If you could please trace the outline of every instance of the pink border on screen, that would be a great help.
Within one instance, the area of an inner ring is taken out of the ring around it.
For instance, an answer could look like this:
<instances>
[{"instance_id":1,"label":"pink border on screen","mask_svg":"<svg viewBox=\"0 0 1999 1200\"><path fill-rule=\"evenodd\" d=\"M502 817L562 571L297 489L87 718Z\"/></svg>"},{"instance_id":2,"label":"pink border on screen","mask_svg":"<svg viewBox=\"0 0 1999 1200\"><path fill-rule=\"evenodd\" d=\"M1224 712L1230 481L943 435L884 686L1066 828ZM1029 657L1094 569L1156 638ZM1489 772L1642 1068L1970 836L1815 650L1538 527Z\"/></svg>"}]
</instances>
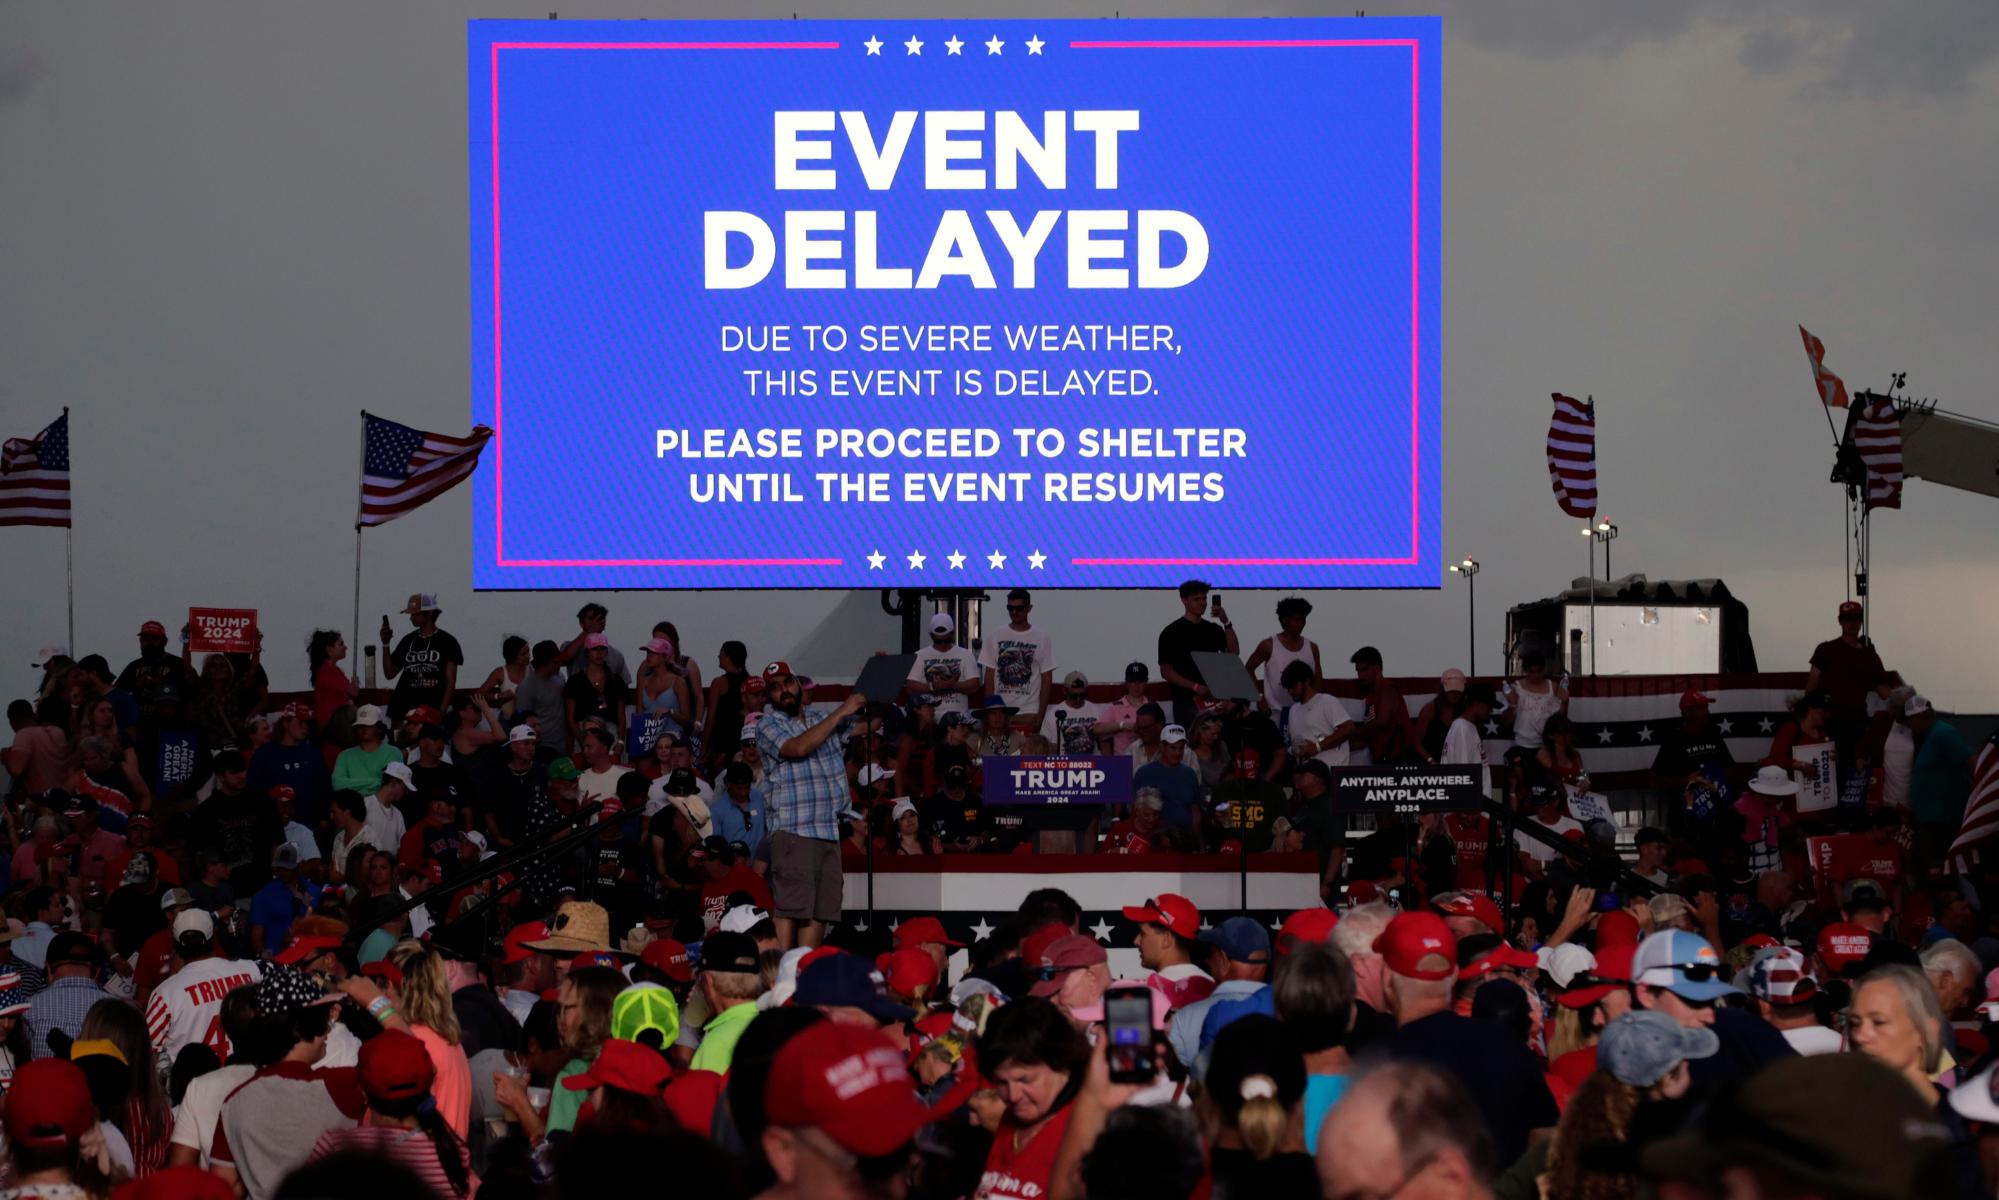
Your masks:
<instances>
[{"instance_id":1,"label":"pink border on screen","mask_svg":"<svg viewBox=\"0 0 1999 1200\"><path fill-rule=\"evenodd\" d=\"M1247 557L1225 558L1165 557L1071 558L1071 566L1352 566L1409 565L1418 562L1420 543L1420 285L1420 43L1414 39L1181 40L1071 41L1070 49L1217 49L1407 47L1411 55L1411 206L1410 210L1411 322L1410 355L1411 427L1411 548L1406 557ZM499 50L838 50L839 42L497 42L490 44L489 93L493 260L494 498L496 567L763 567L844 566L841 558L629 559L570 559L508 560L504 555L503 528L502 346L499 157L498 65Z\"/></svg>"}]
</instances>

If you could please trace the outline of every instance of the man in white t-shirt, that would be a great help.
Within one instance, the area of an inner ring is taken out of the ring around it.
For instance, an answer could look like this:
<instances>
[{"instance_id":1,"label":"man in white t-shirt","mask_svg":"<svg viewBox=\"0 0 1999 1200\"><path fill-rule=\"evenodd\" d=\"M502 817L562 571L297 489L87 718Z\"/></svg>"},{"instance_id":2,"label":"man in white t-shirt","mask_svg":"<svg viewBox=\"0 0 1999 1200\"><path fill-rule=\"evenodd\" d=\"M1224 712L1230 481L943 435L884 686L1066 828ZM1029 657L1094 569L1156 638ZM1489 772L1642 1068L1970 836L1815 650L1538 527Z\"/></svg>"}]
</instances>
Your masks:
<instances>
[{"instance_id":1,"label":"man in white t-shirt","mask_svg":"<svg viewBox=\"0 0 1999 1200\"><path fill-rule=\"evenodd\" d=\"M405 763L391 762L383 768L383 779L379 790L365 799L364 835L367 841L375 846L389 850L399 847L406 832L406 823L398 806L405 796L416 791L412 769Z\"/></svg>"},{"instance_id":2,"label":"man in white t-shirt","mask_svg":"<svg viewBox=\"0 0 1999 1200\"><path fill-rule=\"evenodd\" d=\"M1465 690L1464 709L1448 730L1438 761L1440 765L1477 765L1481 792L1490 795L1490 773L1485 751L1483 725L1490 717L1496 702L1496 697L1490 684L1472 682Z\"/></svg>"},{"instance_id":3,"label":"man in white t-shirt","mask_svg":"<svg viewBox=\"0 0 1999 1200\"><path fill-rule=\"evenodd\" d=\"M1804 955L1791 947L1775 946L1760 951L1744 973L1744 989L1753 998L1762 1018L1779 1031L1797 1053L1805 1055L1839 1053L1844 1049L1842 1034L1819 1022L1815 1003L1820 996L1817 982Z\"/></svg>"},{"instance_id":4,"label":"man in white t-shirt","mask_svg":"<svg viewBox=\"0 0 1999 1200\"><path fill-rule=\"evenodd\" d=\"M1578 833L1584 829L1583 825L1568 814L1566 807L1566 789L1559 781L1546 777L1534 779L1526 787L1526 801L1530 810L1529 823L1558 838L1567 837L1572 831ZM1544 869L1558 857L1558 851L1536 839L1523 837L1516 840L1520 852Z\"/></svg>"},{"instance_id":5,"label":"man in white t-shirt","mask_svg":"<svg viewBox=\"0 0 1999 1200\"><path fill-rule=\"evenodd\" d=\"M1068 755L1093 755L1098 752L1094 728L1103 714L1103 706L1087 700L1088 679L1080 672L1072 670L1064 678L1065 695L1062 702L1049 708L1041 723L1040 734L1048 742L1050 752Z\"/></svg>"},{"instance_id":6,"label":"man in white t-shirt","mask_svg":"<svg viewBox=\"0 0 1999 1200\"><path fill-rule=\"evenodd\" d=\"M1354 728L1354 722L1343 704L1336 698L1318 690L1316 667L1305 660L1295 660L1284 668L1281 681L1291 703L1283 712L1283 724L1290 752L1294 760L1316 759L1329 767L1343 767L1349 764L1348 742Z\"/></svg>"},{"instance_id":7,"label":"man in white t-shirt","mask_svg":"<svg viewBox=\"0 0 1999 1200\"><path fill-rule=\"evenodd\" d=\"M938 718L950 712L970 713L969 697L984 694L984 686L976 659L970 650L955 644L955 621L948 613L934 613L927 624L933 644L917 653L904 691L910 698L927 692L938 697Z\"/></svg>"},{"instance_id":8,"label":"man in white t-shirt","mask_svg":"<svg viewBox=\"0 0 1999 1200\"><path fill-rule=\"evenodd\" d=\"M1052 676L1052 642L1049 635L1032 627L1028 620L1033 607L1028 590L1015 588L1005 597L1009 624L984 638L980 655L985 693L999 695L1031 723L1041 715Z\"/></svg>"}]
</instances>

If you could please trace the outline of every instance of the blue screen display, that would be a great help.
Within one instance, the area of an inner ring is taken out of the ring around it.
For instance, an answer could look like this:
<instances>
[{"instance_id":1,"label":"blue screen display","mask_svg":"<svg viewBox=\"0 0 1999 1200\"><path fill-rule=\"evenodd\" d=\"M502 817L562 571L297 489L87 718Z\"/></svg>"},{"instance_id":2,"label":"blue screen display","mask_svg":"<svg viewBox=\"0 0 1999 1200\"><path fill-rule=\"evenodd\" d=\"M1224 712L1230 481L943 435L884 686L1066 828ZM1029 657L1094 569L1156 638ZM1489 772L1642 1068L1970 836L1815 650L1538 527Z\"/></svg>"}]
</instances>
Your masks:
<instances>
[{"instance_id":1,"label":"blue screen display","mask_svg":"<svg viewBox=\"0 0 1999 1200\"><path fill-rule=\"evenodd\" d=\"M496 432L474 478L474 582L479 588L1156 587L1197 576L1226 587L1431 587L1439 585L1439 22L1432 17L1197 21L473 22L468 26L472 416Z\"/></svg>"}]
</instances>

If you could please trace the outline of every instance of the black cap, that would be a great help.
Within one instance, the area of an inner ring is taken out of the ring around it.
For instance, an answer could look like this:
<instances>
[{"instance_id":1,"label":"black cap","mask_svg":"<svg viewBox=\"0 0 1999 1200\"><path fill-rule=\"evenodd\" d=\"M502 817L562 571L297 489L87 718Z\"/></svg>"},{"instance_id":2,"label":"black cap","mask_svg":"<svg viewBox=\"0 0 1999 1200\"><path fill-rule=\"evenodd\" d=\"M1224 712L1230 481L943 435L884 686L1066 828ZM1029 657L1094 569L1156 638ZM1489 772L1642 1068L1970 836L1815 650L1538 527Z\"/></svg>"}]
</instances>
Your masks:
<instances>
[{"instance_id":1,"label":"black cap","mask_svg":"<svg viewBox=\"0 0 1999 1200\"><path fill-rule=\"evenodd\" d=\"M99 952L96 940L87 934L76 932L65 932L56 935L50 942L47 949L45 964L50 967L72 963L95 965L99 959Z\"/></svg>"},{"instance_id":2,"label":"black cap","mask_svg":"<svg viewBox=\"0 0 1999 1200\"><path fill-rule=\"evenodd\" d=\"M970 769L961 763L954 763L945 769L943 774L946 782L951 783L962 783L968 781L970 774Z\"/></svg>"},{"instance_id":3,"label":"black cap","mask_svg":"<svg viewBox=\"0 0 1999 1200\"><path fill-rule=\"evenodd\" d=\"M699 962L700 969L738 973L756 973L761 971L760 955L754 940L746 934L722 931L710 934L702 944Z\"/></svg>"},{"instance_id":4,"label":"black cap","mask_svg":"<svg viewBox=\"0 0 1999 1200\"><path fill-rule=\"evenodd\" d=\"M1131 662L1125 669L1124 677L1127 682L1137 681L1144 682L1149 680L1149 670L1145 663L1139 662Z\"/></svg>"},{"instance_id":5,"label":"black cap","mask_svg":"<svg viewBox=\"0 0 1999 1200\"><path fill-rule=\"evenodd\" d=\"M669 795L698 795L699 787L698 782L692 771L683 768L673 770L667 777L664 788L665 793Z\"/></svg>"},{"instance_id":6,"label":"black cap","mask_svg":"<svg viewBox=\"0 0 1999 1200\"><path fill-rule=\"evenodd\" d=\"M1529 803L1536 806L1566 799L1566 791L1563 785L1558 781L1542 776L1531 780L1527 785L1526 792Z\"/></svg>"}]
</instances>

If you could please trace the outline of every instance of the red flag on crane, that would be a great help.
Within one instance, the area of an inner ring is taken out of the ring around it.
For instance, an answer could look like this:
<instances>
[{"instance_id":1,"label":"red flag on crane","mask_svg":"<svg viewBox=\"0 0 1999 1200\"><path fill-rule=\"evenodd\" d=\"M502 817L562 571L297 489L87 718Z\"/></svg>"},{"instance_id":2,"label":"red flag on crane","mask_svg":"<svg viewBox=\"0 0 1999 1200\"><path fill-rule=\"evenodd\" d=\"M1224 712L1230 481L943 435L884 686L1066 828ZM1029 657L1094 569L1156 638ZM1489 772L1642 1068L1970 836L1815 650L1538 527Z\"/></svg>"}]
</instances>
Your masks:
<instances>
[{"instance_id":1,"label":"red flag on crane","mask_svg":"<svg viewBox=\"0 0 1999 1200\"><path fill-rule=\"evenodd\" d=\"M1808 332L1800 325L1799 330L1813 370L1816 386L1825 407L1848 407L1848 394L1842 379L1824 367L1825 348L1821 340Z\"/></svg>"}]
</instances>

